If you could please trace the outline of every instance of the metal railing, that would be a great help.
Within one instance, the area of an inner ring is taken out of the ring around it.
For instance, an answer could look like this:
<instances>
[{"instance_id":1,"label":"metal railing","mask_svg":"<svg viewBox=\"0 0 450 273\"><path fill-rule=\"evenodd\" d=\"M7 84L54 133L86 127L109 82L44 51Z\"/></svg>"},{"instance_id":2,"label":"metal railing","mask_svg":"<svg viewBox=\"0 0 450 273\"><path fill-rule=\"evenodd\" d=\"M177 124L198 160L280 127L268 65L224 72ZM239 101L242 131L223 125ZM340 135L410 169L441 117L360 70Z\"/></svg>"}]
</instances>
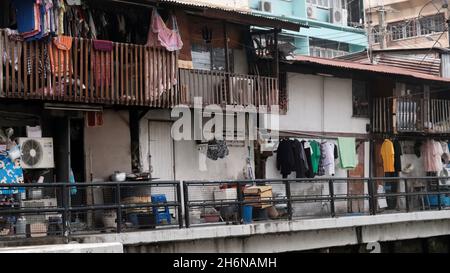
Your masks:
<instances>
[{"instance_id":1,"label":"metal railing","mask_svg":"<svg viewBox=\"0 0 450 273\"><path fill-rule=\"evenodd\" d=\"M229 224L243 224L255 221L274 221L367 215L374 215L384 213L405 213L424 210L442 210L450 207L450 187L449 178L430 177L334 178L242 180L238 181L191 181L113 182L81 183L7 184L1 185L0 190L21 189L28 200L10 200L1 202L0 219L3 228L0 235L0 240L29 237L56 236L69 237L75 235L111 232L128 232L145 229L174 228L188 228L197 226ZM269 193L256 196L248 194L249 186L264 186ZM165 196L165 200L152 200L157 194ZM78 194L86 199L81 201L74 197ZM5 227L6 223L10 224L9 233Z\"/></svg>"},{"instance_id":2,"label":"metal railing","mask_svg":"<svg viewBox=\"0 0 450 273\"><path fill-rule=\"evenodd\" d=\"M450 133L450 100L434 99L427 100L415 97L399 97L397 98L374 98L372 107L373 111L372 116L373 131L376 133L434 133L438 134L443 133Z\"/></svg>"}]
</instances>

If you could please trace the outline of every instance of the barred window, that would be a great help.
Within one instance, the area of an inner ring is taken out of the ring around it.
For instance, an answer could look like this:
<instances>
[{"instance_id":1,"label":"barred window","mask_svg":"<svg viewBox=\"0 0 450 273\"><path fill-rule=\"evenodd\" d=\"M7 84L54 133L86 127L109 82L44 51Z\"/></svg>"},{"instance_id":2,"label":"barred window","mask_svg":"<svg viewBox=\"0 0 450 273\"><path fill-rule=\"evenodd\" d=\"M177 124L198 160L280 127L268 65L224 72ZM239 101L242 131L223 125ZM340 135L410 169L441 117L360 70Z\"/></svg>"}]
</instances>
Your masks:
<instances>
[{"instance_id":1,"label":"barred window","mask_svg":"<svg viewBox=\"0 0 450 273\"><path fill-rule=\"evenodd\" d=\"M394 23L388 24L388 30L391 34L391 39L394 40L399 40L405 38L404 31L403 31L404 29L403 24L404 26L404 22L397 22L399 23Z\"/></svg>"},{"instance_id":2,"label":"barred window","mask_svg":"<svg viewBox=\"0 0 450 273\"><path fill-rule=\"evenodd\" d=\"M420 33L421 35L425 35L438 32L443 32L445 29L445 19L444 14L437 14L439 15L427 16L419 19L419 23Z\"/></svg>"},{"instance_id":3,"label":"barred window","mask_svg":"<svg viewBox=\"0 0 450 273\"><path fill-rule=\"evenodd\" d=\"M416 37L422 35L426 35L445 31L446 24L445 17L443 13L434 15L426 16L419 19L414 19L391 23L388 24L387 28L393 41L407 38ZM376 41L376 38L373 39Z\"/></svg>"}]
</instances>

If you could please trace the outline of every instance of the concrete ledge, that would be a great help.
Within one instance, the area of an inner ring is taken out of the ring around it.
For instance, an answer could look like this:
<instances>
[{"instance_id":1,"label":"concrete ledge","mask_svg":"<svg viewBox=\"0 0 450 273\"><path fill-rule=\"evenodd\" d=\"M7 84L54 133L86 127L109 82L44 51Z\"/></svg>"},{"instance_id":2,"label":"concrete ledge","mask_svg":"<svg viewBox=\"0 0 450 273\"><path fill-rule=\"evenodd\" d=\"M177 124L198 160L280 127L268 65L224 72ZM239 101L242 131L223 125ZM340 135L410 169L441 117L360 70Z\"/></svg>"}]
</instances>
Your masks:
<instances>
[{"instance_id":1,"label":"concrete ledge","mask_svg":"<svg viewBox=\"0 0 450 273\"><path fill-rule=\"evenodd\" d=\"M385 225L404 223L409 223L445 220L450 220L450 210L435 211L404 213L369 216L355 216L320 219L314 219L287 221L269 222L245 225L227 226L220 226L198 227L186 229L172 229L114 234L107 234L83 236L77 236L73 239L83 243L96 243L119 242L125 245L140 245L181 241L186 241L223 238L238 237L247 237L257 235L291 233L307 231L315 231L331 229L339 229Z\"/></svg>"},{"instance_id":2,"label":"concrete ledge","mask_svg":"<svg viewBox=\"0 0 450 273\"><path fill-rule=\"evenodd\" d=\"M18 247L4 248L0 249L0 253L123 253L123 245L120 243L113 243L91 244L86 244L70 243L72 244L58 245L44 245L38 246Z\"/></svg>"}]
</instances>

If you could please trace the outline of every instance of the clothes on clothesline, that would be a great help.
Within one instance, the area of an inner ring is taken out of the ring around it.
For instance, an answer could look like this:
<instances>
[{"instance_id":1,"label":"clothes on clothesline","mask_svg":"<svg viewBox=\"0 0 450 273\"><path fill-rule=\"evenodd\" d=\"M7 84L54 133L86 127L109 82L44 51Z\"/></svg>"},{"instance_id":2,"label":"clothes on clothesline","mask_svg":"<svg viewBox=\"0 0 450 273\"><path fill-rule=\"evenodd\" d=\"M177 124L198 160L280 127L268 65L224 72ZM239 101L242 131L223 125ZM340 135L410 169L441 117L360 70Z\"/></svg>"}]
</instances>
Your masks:
<instances>
[{"instance_id":1,"label":"clothes on clothesline","mask_svg":"<svg viewBox=\"0 0 450 273\"><path fill-rule=\"evenodd\" d=\"M335 161L340 157L337 146L333 143L329 141L324 141L320 143L314 140L307 141L305 140L300 141L297 139L281 139L277 149L276 162L277 168L280 172L283 178L287 178L291 173L295 172L297 178L313 178L316 176L331 175L329 176L335 175ZM345 145L342 149L349 149L343 152L344 154L355 153L355 145Z\"/></svg>"},{"instance_id":2,"label":"clothes on clothesline","mask_svg":"<svg viewBox=\"0 0 450 273\"><path fill-rule=\"evenodd\" d=\"M356 155L356 142L355 138L338 137L338 141L339 151L340 164L341 168L346 169L353 169L355 168L357 164Z\"/></svg>"},{"instance_id":3,"label":"clothes on clothesline","mask_svg":"<svg viewBox=\"0 0 450 273\"><path fill-rule=\"evenodd\" d=\"M335 144L328 141L325 141L320 144L321 152L321 162L320 160L318 175L320 176L327 175L331 175L331 176L335 175L335 159L339 158L338 157L338 154L337 147Z\"/></svg>"},{"instance_id":4,"label":"clothes on clothesline","mask_svg":"<svg viewBox=\"0 0 450 273\"><path fill-rule=\"evenodd\" d=\"M422 148L421 152L423 156L425 171L428 172L439 172L442 170L443 166L442 160L442 156L444 152L440 143L431 139L428 140L427 140L422 144Z\"/></svg>"},{"instance_id":5,"label":"clothes on clothesline","mask_svg":"<svg viewBox=\"0 0 450 273\"><path fill-rule=\"evenodd\" d=\"M395 159L395 155L394 146L392 141L388 139L385 139L381 147L381 155L383 163L383 169L385 173L391 173L395 172L395 167L394 163Z\"/></svg>"}]
</instances>

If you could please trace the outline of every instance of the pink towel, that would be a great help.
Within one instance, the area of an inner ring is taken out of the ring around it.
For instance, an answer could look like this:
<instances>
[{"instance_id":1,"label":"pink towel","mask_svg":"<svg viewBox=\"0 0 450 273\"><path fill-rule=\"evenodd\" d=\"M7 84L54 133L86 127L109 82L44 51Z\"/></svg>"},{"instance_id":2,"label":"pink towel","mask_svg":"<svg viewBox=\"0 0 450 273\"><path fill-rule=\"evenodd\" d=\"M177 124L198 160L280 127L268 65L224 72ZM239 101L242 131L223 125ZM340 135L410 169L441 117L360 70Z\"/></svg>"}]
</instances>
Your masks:
<instances>
[{"instance_id":1,"label":"pink towel","mask_svg":"<svg viewBox=\"0 0 450 273\"><path fill-rule=\"evenodd\" d=\"M93 40L93 45L95 50L100 51L104 51L109 52L113 50L113 42L105 40Z\"/></svg>"},{"instance_id":2,"label":"pink towel","mask_svg":"<svg viewBox=\"0 0 450 273\"><path fill-rule=\"evenodd\" d=\"M175 16L173 14L171 17L173 29L169 29L164 22L158 13L156 9L153 9L152 13L151 24L149 30L148 37L147 46L154 47L163 46L169 51L175 51L179 50L183 47L183 43L179 33L177 24Z\"/></svg>"}]
</instances>

